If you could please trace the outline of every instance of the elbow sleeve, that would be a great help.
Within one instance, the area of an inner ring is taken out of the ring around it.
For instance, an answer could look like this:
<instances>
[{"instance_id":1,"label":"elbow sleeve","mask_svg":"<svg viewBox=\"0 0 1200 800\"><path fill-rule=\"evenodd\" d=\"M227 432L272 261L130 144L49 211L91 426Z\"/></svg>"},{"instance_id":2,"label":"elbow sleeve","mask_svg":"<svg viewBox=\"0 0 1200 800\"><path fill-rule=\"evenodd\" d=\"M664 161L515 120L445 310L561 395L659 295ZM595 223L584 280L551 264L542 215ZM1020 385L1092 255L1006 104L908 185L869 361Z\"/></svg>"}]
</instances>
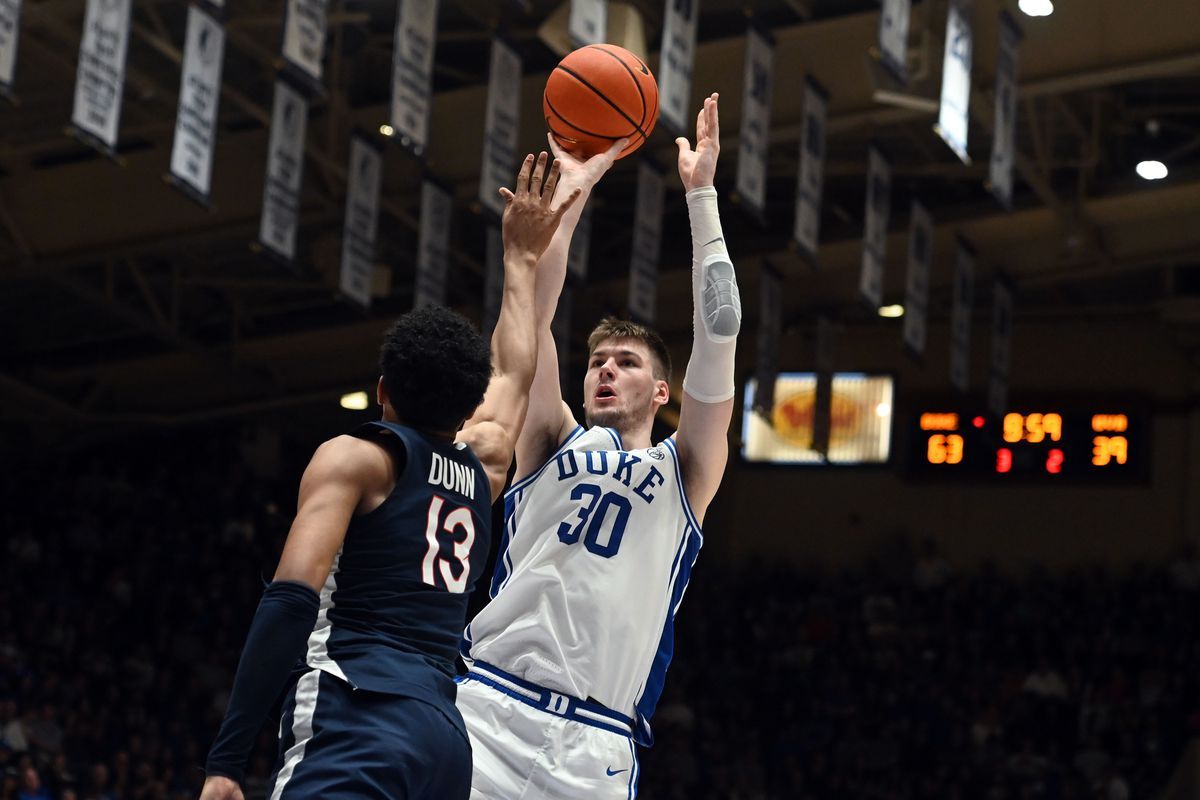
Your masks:
<instances>
[{"instance_id":1,"label":"elbow sleeve","mask_svg":"<svg viewBox=\"0 0 1200 800\"><path fill-rule=\"evenodd\" d=\"M693 268L694 342L683 385L686 392L698 401L709 403L724 402L735 394L734 375L736 339L740 329L742 314L740 295L735 271L724 240L719 217L715 187L702 187L687 193L687 201L693 241Z\"/></svg>"}]
</instances>

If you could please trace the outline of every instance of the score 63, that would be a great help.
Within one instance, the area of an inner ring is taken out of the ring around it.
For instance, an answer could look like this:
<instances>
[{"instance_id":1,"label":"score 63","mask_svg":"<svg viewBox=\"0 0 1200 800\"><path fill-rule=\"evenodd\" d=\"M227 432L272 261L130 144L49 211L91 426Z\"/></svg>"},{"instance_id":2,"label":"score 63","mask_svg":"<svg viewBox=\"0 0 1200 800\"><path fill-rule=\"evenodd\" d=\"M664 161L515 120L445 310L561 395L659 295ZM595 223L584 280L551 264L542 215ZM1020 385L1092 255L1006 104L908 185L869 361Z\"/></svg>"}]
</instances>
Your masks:
<instances>
[{"instance_id":1,"label":"score 63","mask_svg":"<svg viewBox=\"0 0 1200 800\"><path fill-rule=\"evenodd\" d=\"M934 434L928 438L927 453L927 459L930 464L957 464L963 461L963 436L956 434Z\"/></svg>"}]
</instances>

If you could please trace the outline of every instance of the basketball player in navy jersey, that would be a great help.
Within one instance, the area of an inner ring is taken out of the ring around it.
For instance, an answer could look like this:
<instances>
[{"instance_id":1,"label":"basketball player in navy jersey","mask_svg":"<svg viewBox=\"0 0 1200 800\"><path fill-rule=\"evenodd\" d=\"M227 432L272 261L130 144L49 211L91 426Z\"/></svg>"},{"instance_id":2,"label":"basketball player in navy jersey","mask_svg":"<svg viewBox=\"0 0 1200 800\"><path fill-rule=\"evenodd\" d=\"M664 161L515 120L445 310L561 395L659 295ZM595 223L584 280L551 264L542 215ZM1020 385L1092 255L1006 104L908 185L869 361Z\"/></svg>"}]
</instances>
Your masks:
<instances>
[{"instance_id":1,"label":"basketball player in navy jersey","mask_svg":"<svg viewBox=\"0 0 1200 800\"><path fill-rule=\"evenodd\" d=\"M202 800L241 799L239 784L252 743L299 661L304 669L285 701L271 800L350 798L454 800L468 797L471 768L469 743L455 705L454 662L469 595L489 552L491 504L502 490L525 413L536 362L536 330L532 314L535 266L566 210L579 198L578 190L555 207L552 200L559 174L543 154L525 158L513 193L503 189L504 295L490 354L487 345L462 317L437 306L406 313L385 335L377 393L384 419L320 445L301 479L298 509L272 583L266 589L249 631L224 722L209 755Z\"/></svg>"},{"instance_id":2,"label":"basketball player in navy jersey","mask_svg":"<svg viewBox=\"0 0 1200 800\"><path fill-rule=\"evenodd\" d=\"M469 669L457 697L473 744L473 800L549 800L553 798L629 798L636 794L638 765L634 744L652 744L649 722L662 691L673 648L673 621L703 538L700 525L720 483L727 459L727 433L733 410L735 348L742 310L733 267L722 233L713 183L719 147L717 95L707 98L698 116L695 149L684 137L677 140L679 173L685 189L693 242L694 339L683 387L678 432L657 444L650 438L655 414L670 399L670 358L662 339L645 325L606 318L589 336L589 363L584 379L584 427L561 398L556 350L550 327L565 276L568 244L582 204L570 210L537 267L538 360L527 417L516 448L517 478L506 495L504 532L490 602L465 629L463 647ZM577 186L589 191L612 161L600 156L581 163L555 151L564 163L560 190Z\"/></svg>"}]
</instances>

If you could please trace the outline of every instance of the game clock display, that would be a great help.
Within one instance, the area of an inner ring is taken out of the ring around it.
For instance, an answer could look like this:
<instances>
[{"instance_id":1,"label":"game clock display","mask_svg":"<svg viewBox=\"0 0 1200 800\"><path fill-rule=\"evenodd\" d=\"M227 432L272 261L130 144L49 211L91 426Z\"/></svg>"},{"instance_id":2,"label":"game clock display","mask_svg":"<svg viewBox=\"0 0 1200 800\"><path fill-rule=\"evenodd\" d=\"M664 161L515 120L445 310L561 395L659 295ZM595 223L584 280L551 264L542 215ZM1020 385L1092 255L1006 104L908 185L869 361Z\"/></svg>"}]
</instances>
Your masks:
<instances>
[{"instance_id":1,"label":"game clock display","mask_svg":"<svg viewBox=\"0 0 1200 800\"><path fill-rule=\"evenodd\" d=\"M910 473L925 477L960 476L999 481L1029 479L1049 482L1073 480L1136 481L1146 478L1146 433L1142 416L1124 407L1066 408L1020 406L998 418L981 410L930 408L918 411L909 422L909 446L906 460Z\"/></svg>"}]
</instances>

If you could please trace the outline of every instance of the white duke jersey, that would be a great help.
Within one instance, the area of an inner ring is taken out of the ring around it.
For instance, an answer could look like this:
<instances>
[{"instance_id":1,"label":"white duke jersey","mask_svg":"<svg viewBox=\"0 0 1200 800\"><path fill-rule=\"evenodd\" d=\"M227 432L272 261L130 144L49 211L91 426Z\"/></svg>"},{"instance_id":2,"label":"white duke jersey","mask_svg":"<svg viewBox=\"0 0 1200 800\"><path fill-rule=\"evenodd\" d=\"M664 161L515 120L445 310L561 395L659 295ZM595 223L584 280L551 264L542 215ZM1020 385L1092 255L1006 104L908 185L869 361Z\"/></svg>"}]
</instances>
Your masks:
<instances>
[{"instance_id":1,"label":"white duke jersey","mask_svg":"<svg viewBox=\"0 0 1200 800\"><path fill-rule=\"evenodd\" d=\"M645 746L652 742L648 723L661 694L673 649L673 622L704 537L685 496L674 439L646 449L625 451L614 429L577 427L543 467L512 486L505 496L505 525L491 590L492 601L467 626L463 644L464 658L484 662L551 690L596 702L636 720L636 740Z\"/></svg>"}]
</instances>

